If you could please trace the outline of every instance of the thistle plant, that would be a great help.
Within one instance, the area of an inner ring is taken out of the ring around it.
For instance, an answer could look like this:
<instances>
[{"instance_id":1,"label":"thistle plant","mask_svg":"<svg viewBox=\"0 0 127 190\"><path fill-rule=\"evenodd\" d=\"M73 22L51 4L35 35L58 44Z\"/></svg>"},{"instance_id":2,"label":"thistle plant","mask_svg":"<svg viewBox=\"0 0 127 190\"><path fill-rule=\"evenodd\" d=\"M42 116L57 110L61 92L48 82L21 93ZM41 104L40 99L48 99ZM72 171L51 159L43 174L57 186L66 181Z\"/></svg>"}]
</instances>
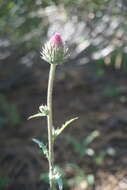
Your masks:
<instances>
[{"instance_id":1,"label":"thistle plant","mask_svg":"<svg viewBox=\"0 0 127 190\"><path fill-rule=\"evenodd\" d=\"M62 133L66 127L68 127L71 123L77 119L77 117L65 122L62 126L58 128L54 128L53 119L52 100L53 85L55 76L56 67L59 65L63 64L64 60L66 57L67 53L67 49L62 39L60 34L57 33L52 36L52 37L42 48L41 54L41 58L43 59L50 64L50 68L48 85L47 96L47 105L41 105L39 108L39 113L36 114L29 117L29 119L37 117L47 117L48 138L48 148L42 141L36 140L38 139L33 139L33 141L39 145L40 149L42 149L43 153L46 157L48 161L49 165L49 178L50 190L56 190L56 186L58 185L59 189L60 190L64 189L63 188L62 184L61 173L59 168L55 166L54 161L54 143L56 139L56 137Z\"/></svg>"}]
</instances>

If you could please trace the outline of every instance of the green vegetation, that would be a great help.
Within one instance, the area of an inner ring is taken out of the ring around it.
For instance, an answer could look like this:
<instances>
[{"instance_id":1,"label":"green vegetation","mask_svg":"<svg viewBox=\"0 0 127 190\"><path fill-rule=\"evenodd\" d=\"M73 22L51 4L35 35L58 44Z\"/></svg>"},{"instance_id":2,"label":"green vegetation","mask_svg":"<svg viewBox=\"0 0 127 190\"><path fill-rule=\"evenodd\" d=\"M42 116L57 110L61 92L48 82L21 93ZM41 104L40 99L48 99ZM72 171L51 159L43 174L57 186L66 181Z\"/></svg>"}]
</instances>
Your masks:
<instances>
[{"instance_id":1,"label":"green vegetation","mask_svg":"<svg viewBox=\"0 0 127 190\"><path fill-rule=\"evenodd\" d=\"M19 123L20 125L21 119L16 106L15 104L9 103L9 102L5 96L1 94L0 97L0 113L1 111L0 120L0 127L6 126L8 124L14 126L18 125Z\"/></svg>"},{"instance_id":2,"label":"green vegetation","mask_svg":"<svg viewBox=\"0 0 127 190\"><path fill-rule=\"evenodd\" d=\"M10 179L6 178L0 178L0 190L3 190L10 181Z\"/></svg>"}]
</instances>

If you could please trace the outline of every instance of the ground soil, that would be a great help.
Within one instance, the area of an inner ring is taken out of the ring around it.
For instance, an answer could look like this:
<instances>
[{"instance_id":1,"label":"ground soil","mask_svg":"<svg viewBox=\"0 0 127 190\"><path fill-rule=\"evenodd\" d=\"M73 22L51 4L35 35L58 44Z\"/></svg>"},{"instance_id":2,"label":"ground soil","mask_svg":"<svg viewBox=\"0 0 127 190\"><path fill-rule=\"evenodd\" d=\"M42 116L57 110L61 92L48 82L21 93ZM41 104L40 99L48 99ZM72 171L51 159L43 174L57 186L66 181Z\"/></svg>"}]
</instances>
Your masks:
<instances>
[{"instance_id":1,"label":"ground soil","mask_svg":"<svg viewBox=\"0 0 127 190\"><path fill-rule=\"evenodd\" d=\"M54 126L57 127L61 126L65 121L78 115L79 119L70 126L57 140L55 146L55 162L63 169L67 176L64 180L66 184L64 189L73 190L127 190L127 73L122 71L117 71L111 67L107 68L103 68L104 74L99 74L99 68L92 64L86 66L71 68L63 68L57 71L53 97L54 113ZM34 113L38 112L38 108L42 103L46 104L46 96L48 76L48 69L46 68L41 70L35 67L33 70L34 80L28 84L20 85L13 89L10 89L7 95L9 102L16 104L19 113L21 117L21 122L16 126L10 123L0 129L0 147L1 151L0 162L0 174L1 178L8 178L10 183L3 189L8 190L48 190L48 184L40 179L40 175L45 173L48 169L47 160L43 157L42 157L36 144L35 144L30 140L34 137L46 141L47 137L46 119L37 119L27 120L28 116ZM95 151L95 156L81 154L85 148L83 141L86 137L90 136L93 131L97 131L98 135L95 139L86 149L90 148ZM95 179L95 183L88 187L87 179L89 174L93 175ZM68 140L70 136L77 140L74 146L69 140Z\"/></svg>"}]
</instances>

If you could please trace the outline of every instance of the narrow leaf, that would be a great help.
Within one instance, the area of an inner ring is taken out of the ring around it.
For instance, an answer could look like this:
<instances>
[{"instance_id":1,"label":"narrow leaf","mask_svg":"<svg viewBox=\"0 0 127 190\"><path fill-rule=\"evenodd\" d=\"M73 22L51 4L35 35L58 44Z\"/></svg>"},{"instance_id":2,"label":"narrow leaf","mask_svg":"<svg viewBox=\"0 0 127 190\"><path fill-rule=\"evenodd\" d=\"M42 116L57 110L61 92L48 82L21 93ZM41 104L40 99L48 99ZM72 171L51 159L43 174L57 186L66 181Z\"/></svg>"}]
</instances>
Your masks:
<instances>
[{"instance_id":1,"label":"narrow leaf","mask_svg":"<svg viewBox=\"0 0 127 190\"><path fill-rule=\"evenodd\" d=\"M48 160L48 151L46 146L43 142L38 140L38 139L33 138L32 141L36 143L43 152L43 153L46 157Z\"/></svg>"},{"instance_id":2,"label":"narrow leaf","mask_svg":"<svg viewBox=\"0 0 127 190\"><path fill-rule=\"evenodd\" d=\"M78 117L76 117L74 118L69 120L65 122L65 124L61 127L63 128L64 126L64 128L71 124L72 122L78 119Z\"/></svg>"},{"instance_id":3,"label":"narrow leaf","mask_svg":"<svg viewBox=\"0 0 127 190\"><path fill-rule=\"evenodd\" d=\"M62 190L63 189L63 185L62 178L60 176L57 180L56 178L57 185L58 183L59 190Z\"/></svg>"},{"instance_id":4,"label":"narrow leaf","mask_svg":"<svg viewBox=\"0 0 127 190\"><path fill-rule=\"evenodd\" d=\"M66 124L63 124L61 128L57 129L54 131L54 135L55 137L61 134L66 127L67 127L73 122L79 118L77 117L74 118L69 120L64 123Z\"/></svg>"},{"instance_id":5,"label":"narrow leaf","mask_svg":"<svg viewBox=\"0 0 127 190\"><path fill-rule=\"evenodd\" d=\"M47 115L41 113L37 113L37 114L32 115L28 117L28 120L39 117L43 117Z\"/></svg>"},{"instance_id":6,"label":"narrow leaf","mask_svg":"<svg viewBox=\"0 0 127 190\"><path fill-rule=\"evenodd\" d=\"M36 143L39 147L39 148L43 148L45 146L43 142L35 138L32 138L32 141Z\"/></svg>"},{"instance_id":7,"label":"narrow leaf","mask_svg":"<svg viewBox=\"0 0 127 190\"><path fill-rule=\"evenodd\" d=\"M62 190L63 188L62 175L63 172L62 171L58 166L55 166L54 169L53 174L54 172L54 176L53 176L55 180L56 183L58 184L59 190Z\"/></svg>"}]
</instances>

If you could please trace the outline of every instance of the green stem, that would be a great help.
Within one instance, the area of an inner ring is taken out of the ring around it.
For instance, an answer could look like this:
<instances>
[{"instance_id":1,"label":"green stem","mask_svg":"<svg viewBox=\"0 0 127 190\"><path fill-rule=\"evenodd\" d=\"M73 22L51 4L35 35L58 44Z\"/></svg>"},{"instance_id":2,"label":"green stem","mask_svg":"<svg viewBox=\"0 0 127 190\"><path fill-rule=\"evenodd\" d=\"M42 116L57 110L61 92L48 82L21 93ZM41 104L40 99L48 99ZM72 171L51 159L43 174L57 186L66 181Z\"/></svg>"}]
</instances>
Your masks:
<instances>
[{"instance_id":1,"label":"green stem","mask_svg":"<svg viewBox=\"0 0 127 190\"><path fill-rule=\"evenodd\" d=\"M51 64L50 66L49 79L48 84L47 101L47 105L49 112L48 116L47 116L48 132L48 141L49 157L49 178L50 186L50 190L55 190L55 185L53 177L54 161L54 149L53 151L54 145L53 128L53 119L52 115L53 117L52 108L52 99L53 85L55 74L56 65L55 64Z\"/></svg>"}]
</instances>

